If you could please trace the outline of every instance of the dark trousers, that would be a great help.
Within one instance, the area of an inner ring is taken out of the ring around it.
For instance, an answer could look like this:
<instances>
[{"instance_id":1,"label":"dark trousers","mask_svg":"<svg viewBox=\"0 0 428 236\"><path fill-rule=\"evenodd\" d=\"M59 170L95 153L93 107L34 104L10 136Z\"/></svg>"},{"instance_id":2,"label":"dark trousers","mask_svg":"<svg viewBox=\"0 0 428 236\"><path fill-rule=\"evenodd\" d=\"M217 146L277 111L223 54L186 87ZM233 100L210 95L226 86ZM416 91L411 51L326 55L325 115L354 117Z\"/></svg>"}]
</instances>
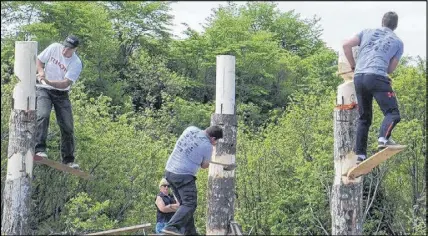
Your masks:
<instances>
[{"instance_id":1,"label":"dark trousers","mask_svg":"<svg viewBox=\"0 0 428 236\"><path fill-rule=\"evenodd\" d=\"M57 122L60 128L61 134L61 152L62 162L65 163L74 162L74 152L75 148L74 137L74 128L71 102L67 91L51 90L37 87L36 91L37 101L37 117L36 140L35 152L46 152L47 147L46 142L51 111L53 106L56 114Z\"/></svg>"},{"instance_id":2,"label":"dark trousers","mask_svg":"<svg viewBox=\"0 0 428 236\"><path fill-rule=\"evenodd\" d=\"M357 134L355 151L357 155L367 155L367 143L369 128L372 122L372 102L374 97L384 115L384 118L379 131L379 137L389 138L394 127L401 119L395 94L392 89L390 79L383 76L372 74L356 74L354 77L354 83L357 97L359 116L357 126Z\"/></svg>"},{"instance_id":3,"label":"dark trousers","mask_svg":"<svg viewBox=\"0 0 428 236\"><path fill-rule=\"evenodd\" d=\"M171 226L176 227L180 232L184 226L185 231L184 234L189 235L196 235L196 231L194 219L194 216L193 216L197 206L197 197L196 178L192 175L182 175L176 174L166 171L164 176L172 188L173 192L180 204L180 206L173 216L167 224L166 227Z\"/></svg>"}]
</instances>

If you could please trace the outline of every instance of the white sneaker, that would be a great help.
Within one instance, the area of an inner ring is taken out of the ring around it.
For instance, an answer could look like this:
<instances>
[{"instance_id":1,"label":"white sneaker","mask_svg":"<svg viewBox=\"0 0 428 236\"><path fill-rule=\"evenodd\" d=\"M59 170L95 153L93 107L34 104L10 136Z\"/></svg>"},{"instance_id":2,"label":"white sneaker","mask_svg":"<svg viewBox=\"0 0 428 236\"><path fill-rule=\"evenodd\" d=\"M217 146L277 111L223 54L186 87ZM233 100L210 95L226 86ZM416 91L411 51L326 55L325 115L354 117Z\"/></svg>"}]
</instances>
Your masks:
<instances>
[{"instance_id":1,"label":"white sneaker","mask_svg":"<svg viewBox=\"0 0 428 236\"><path fill-rule=\"evenodd\" d=\"M36 155L43 158L47 158L47 156L46 152L37 152Z\"/></svg>"},{"instance_id":2,"label":"white sneaker","mask_svg":"<svg viewBox=\"0 0 428 236\"><path fill-rule=\"evenodd\" d=\"M393 146L398 145L400 145L395 142L396 141L393 141L391 137L387 140L385 138L381 137L380 139L379 137L378 144L378 150L381 150L389 146Z\"/></svg>"},{"instance_id":3,"label":"white sneaker","mask_svg":"<svg viewBox=\"0 0 428 236\"><path fill-rule=\"evenodd\" d=\"M70 163L65 164L74 169L80 169L80 168L78 164L73 162L68 162Z\"/></svg>"}]
</instances>

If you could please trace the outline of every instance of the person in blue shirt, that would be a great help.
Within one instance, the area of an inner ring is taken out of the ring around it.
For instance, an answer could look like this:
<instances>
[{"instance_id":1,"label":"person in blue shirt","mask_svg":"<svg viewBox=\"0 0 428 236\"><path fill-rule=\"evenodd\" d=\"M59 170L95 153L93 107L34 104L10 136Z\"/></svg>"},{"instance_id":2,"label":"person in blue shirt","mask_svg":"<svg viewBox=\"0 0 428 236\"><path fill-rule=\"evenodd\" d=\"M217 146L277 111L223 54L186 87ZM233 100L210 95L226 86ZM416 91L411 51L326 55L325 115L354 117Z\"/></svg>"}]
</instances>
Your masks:
<instances>
[{"instance_id":1,"label":"person in blue shirt","mask_svg":"<svg viewBox=\"0 0 428 236\"><path fill-rule=\"evenodd\" d=\"M165 177L171 186L175 196L176 196L180 205L175 213L162 230L162 233L168 234L179 235L184 231L184 235L198 235L195 225L194 219L194 215L197 205L197 199L196 176L200 168L207 169L211 161L213 149L219 139L223 138L223 131L221 127L217 126L211 126L203 130L194 126L190 126L184 130L178 139L172 152L168 159L165 169Z\"/></svg>"},{"instance_id":2,"label":"person in blue shirt","mask_svg":"<svg viewBox=\"0 0 428 236\"><path fill-rule=\"evenodd\" d=\"M346 57L354 73L354 82L358 105L359 116L357 126L357 133L355 150L358 164L366 159L367 151L367 143L369 128L372 122L372 103L374 98L378 104L384 115L384 118L379 131L378 142L378 148L382 149L388 146L397 145L391 138L392 131L401 118L398 107L396 95L391 86L392 81L388 75L392 73L396 68L403 54L403 41L393 32L397 28L398 20L398 15L394 12L388 12L384 14L382 21L382 27L374 29L366 29L362 31L355 36L344 42L343 49ZM352 48L359 45L357 61L353 59Z\"/></svg>"}]
</instances>

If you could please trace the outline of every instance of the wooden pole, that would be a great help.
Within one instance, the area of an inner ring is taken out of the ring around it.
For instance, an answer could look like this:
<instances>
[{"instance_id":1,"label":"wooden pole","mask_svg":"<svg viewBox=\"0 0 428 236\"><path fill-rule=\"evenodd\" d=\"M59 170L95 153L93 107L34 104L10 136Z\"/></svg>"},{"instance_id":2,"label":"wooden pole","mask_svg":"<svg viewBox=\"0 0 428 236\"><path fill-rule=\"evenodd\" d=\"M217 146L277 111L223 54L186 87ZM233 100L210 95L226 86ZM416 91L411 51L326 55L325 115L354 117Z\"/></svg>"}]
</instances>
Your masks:
<instances>
[{"instance_id":1,"label":"wooden pole","mask_svg":"<svg viewBox=\"0 0 428 236\"><path fill-rule=\"evenodd\" d=\"M339 73L345 82L338 86L337 105L334 111L334 159L335 175L332 188L331 199L332 235L362 235L362 220L363 216L362 201L363 185L362 176L351 181L345 176L349 169L356 165L357 158L353 150L355 145L358 113L358 107L353 80L353 73L347 73L351 70L342 50L339 55ZM357 48L353 48L354 58L356 58Z\"/></svg>"},{"instance_id":2,"label":"wooden pole","mask_svg":"<svg viewBox=\"0 0 428 236\"><path fill-rule=\"evenodd\" d=\"M14 72L19 81L15 87L13 93L13 109L10 117L9 136L8 153L7 172L3 199L4 205L2 220L2 234L11 235L29 235L30 231L29 222L28 223L30 208L31 183L35 142L36 120L36 93L35 89L36 77L36 68L37 42L29 41L17 41L15 44L15 57Z\"/></svg>"},{"instance_id":3,"label":"wooden pole","mask_svg":"<svg viewBox=\"0 0 428 236\"><path fill-rule=\"evenodd\" d=\"M211 119L211 125L220 125L223 129L224 135L223 139L219 140L213 153L212 161L228 165L235 164L237 124L237 119L235 113L235 57L228 55L219 55L216 59L217 66L216 75L216 110ZM224 165L210 164L208 179L208 205L206 231L206 235L226 235L230 230L230 224L234 218L235 182L235 172L223 170Z\"/></svg>"}]
</instances>

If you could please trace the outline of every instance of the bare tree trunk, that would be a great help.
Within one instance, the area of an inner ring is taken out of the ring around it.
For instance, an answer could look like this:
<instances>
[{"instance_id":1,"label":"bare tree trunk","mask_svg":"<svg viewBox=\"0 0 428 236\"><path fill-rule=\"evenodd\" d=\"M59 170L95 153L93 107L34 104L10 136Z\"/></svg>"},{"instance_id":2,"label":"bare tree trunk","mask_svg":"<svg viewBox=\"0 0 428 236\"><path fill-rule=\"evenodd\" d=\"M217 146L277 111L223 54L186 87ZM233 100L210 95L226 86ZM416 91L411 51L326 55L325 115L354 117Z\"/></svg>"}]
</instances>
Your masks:
<instances>
[{"instance_id":1,"label":"bare tree trunk","mask_svg":"<svg viewBox=\"0 0 428 236\"><path fill-rule=\"evenodd\" d=\"M350 67L346 59L343 59L344 54L339 54L339 72L345 81L344 83L338 86L337 105L334 111L334 156L335 176L332 188L331 199L332 235L362 235L363 211L362 203L363 185L362 176L351 181L345 176L349 169L356 165L356 156L353 150L355 144L358 113L357 106L357 102L354 85L352 79L354 73L345 73L351 71ZM354 58L356 53L354 49Z\"/></svg>"},{"instance_id":2,"label":"bare tree trunk","mask_svg":"<svg viewBox=\"0 0 428 236\"><path fill-rule=\"evenodd\" d=\"M11 113L9 137L7 172L3 199L4 205L2 220L2 234L11 235L28 235L30 231L29 223L31 187L31 183L35 142L34 136L36 127L36 118L37 116L35 108L36 101L35 86L37 42L27 42L16 42L15 47L15 74L20 81L14 88L13 97L13 109Z\"/></svg>"},{"instance_id":3,"label":"bare tree trunk","mask_svg":"<svg viewBox=\"0 0 428 236\"><path fill-rule=\"evenodd\" d=\"M224 133L224 137L219 141L213 154L213 161L225 164L235 164L236 143L237 123L235 112L235 56L217 56L216 89L216 112L213 114L211 124L222 126ZM222 165L210 164L208 180L208 203L206 235L225 235L231 232L230 225L234 218L235 182L235 175L234 171L224 171Z\"/></svg>"}]
</instances>

